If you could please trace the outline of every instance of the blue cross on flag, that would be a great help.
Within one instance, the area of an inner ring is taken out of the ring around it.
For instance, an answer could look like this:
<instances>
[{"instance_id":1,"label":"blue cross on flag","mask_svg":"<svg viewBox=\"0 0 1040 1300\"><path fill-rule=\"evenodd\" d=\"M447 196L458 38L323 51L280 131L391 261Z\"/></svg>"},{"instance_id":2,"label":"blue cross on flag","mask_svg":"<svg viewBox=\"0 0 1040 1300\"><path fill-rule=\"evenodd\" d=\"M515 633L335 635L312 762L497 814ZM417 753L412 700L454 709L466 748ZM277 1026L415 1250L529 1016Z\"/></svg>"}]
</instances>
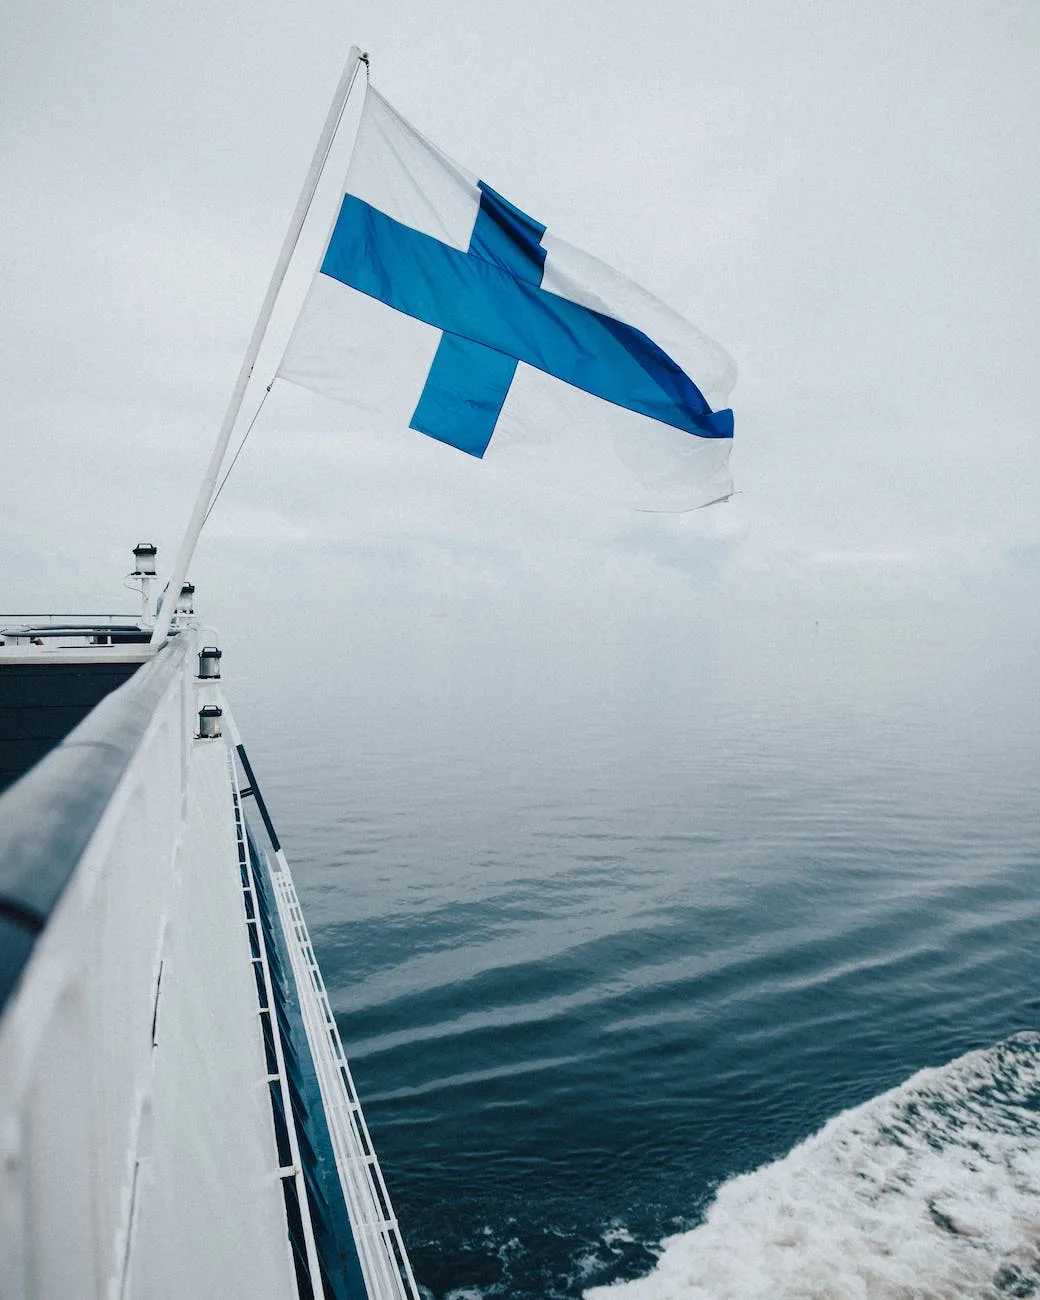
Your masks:
<instances>
[{"instance_id":1,"label":"blue cross on flag","mask_svg":"<svg viewBox=\"0 0 1040 1300\"><path fill-rule=\"evenodd\" d=\"M369 89L336 223L278 373L285 379L343 400L369 425L409 427L476 457L531 464L531 451L543 452L549 474L565 463L581 484L647 508L688 510L726 497L733 489L727 466L734 419L725 405L736 371L725 351L665 305L596 259L556 239L542 225L439 151Z\"/></svg>"}]
</instances>

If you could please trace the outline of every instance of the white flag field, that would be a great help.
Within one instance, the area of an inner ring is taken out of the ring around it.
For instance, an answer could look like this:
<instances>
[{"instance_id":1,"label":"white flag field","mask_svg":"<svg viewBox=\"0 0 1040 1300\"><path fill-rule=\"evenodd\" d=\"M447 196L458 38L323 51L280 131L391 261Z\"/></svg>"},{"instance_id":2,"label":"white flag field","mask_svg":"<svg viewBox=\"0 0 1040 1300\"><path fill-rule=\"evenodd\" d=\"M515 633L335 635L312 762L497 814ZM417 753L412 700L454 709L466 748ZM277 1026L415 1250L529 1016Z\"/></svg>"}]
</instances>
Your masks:
<instances>
[{"instance_id":1,"label":"white flag field","mask_svg":"<svg viewBox=\"0 0 1040 1300\"><path fill-rule=\"evenodd\" d=\"M680 512L726 498L734 490L728 467L734 420L726 404L735 380L735 364L723 349L669 307L598 260L562 241L424 138L374 90L368 90L339 212L278 372L281 378L336 399L350 408L349 428L411 431L511 470L644 509Z\"/></svg>"}]
</instances>

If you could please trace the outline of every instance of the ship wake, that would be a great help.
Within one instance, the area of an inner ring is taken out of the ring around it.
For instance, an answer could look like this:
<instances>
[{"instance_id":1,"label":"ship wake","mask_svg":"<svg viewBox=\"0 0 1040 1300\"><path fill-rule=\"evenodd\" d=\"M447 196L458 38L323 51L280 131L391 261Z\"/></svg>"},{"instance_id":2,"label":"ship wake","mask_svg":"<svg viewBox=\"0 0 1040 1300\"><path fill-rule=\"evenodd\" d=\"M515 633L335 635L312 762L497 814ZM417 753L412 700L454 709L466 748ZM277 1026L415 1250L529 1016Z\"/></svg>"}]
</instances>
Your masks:
<instances>
[{"instance_id":1,"label":"ship wake","mask_svg":"<svg viewBox=\"0 0 1040 1300\"><path fill-rule=\"evenodd\" d=\"M898 1087L836 1117L782 1159L722 1184L701 1226L665 1240L654 1272L641 1280L586 1291L586 1300L809 1300L999 1300L1040 1295L1040 1033L1021 1033L987 1050L972 1052L940 1068L923 1070Z\"/></svg>"}]
</instances>

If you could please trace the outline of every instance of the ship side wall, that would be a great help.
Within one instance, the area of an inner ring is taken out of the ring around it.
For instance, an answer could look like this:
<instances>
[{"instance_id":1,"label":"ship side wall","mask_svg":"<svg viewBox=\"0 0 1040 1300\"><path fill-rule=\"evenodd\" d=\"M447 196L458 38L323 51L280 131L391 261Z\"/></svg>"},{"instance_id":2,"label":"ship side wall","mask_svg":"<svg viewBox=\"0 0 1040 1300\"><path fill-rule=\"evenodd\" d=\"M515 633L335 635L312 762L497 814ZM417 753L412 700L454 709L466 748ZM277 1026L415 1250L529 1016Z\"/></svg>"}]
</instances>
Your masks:
<instances>
[{"instance_id":1,"label":"ship side wall","mask_svg":"<svg viewBox=\"0 0 1040 1300\"><path fill-rule=\"evenodd\" d=\"M3 973L6 1002L0 1022L0 1295L11 1300L225 1296L294 1297L298 1293L288 1243L255 982L236 851L232 773L225 742L195 738L198 703L190 641L184 633L97 707L58 747L0 798L0 915L12 960Z\"/></svg>"}]
</instances>

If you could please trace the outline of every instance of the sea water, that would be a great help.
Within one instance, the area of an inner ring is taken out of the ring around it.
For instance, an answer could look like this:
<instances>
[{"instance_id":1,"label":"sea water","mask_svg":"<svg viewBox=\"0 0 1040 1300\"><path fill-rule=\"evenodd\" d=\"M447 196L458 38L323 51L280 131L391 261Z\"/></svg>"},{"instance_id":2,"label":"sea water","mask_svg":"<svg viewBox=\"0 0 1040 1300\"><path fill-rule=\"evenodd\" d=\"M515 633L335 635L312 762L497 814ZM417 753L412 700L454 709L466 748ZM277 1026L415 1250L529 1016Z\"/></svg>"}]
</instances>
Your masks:
<instances>
[{"instance_id":1,"label":"sea water","mask_svg":"<svg viewBox=\"0 0 1040 1300\"><path fill-rule=\"evenodd\" d=\"M795 643L664 660L635 642L562 665L553 656L490 674L477 663L397 661L317 680L318 704L291 725L254 682L237 687L242 724L293 868L366 1113L420 1284L438 1300L615 1296L620 1300L776 1297L995 1297L1040 1295L1040 914L1037 717L1028 646L979 632L912 645L828 643L826 628L804 627Z\"/></svg>"}]
</instances>

